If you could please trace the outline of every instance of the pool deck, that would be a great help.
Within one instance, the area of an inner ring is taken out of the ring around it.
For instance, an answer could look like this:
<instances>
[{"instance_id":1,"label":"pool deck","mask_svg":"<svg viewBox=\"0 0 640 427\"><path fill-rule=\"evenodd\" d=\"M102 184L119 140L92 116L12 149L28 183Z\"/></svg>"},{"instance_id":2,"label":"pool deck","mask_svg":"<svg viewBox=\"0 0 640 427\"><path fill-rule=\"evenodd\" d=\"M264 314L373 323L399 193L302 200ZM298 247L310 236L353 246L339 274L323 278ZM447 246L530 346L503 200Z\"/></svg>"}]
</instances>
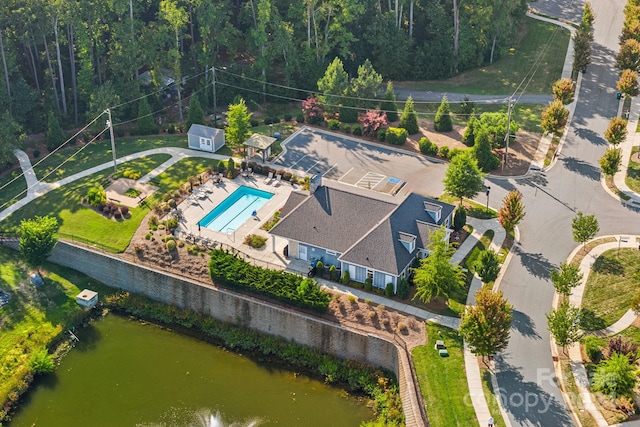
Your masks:
<instances>
[{"instance_id":1,"label":"pool deck","mask_svg":"<svg viewBox=\"0 0 640 427\"><path fill-rule=\"evenodd\" d=\"M291 192L295 190L300 190L300 186L293 186L288 182L281 182L274 186L275 180L267 184L263 175L244 177L240 175L232 180L224 178L219 184L208 181L202 186L200 191L196 190L193 195L177 206L182 212L182 218L176 231L176 235L180 236L185 233L225 244L241 251L260 261L284 267L288 262L282 255L284 247L287 243L285 239L276 238L260 227L273 217L274 213L283 206ZM227 233L211 230L204 227L198 228L198 222L242 185L273 193L273 197L266 202L264 206L257 210L257 219L251 217L241 225L233 232ZM257 234L268 238L266 245L260 249L255 249L243 243L245 236L250 234Z\"/></svg>"}]
</instances>

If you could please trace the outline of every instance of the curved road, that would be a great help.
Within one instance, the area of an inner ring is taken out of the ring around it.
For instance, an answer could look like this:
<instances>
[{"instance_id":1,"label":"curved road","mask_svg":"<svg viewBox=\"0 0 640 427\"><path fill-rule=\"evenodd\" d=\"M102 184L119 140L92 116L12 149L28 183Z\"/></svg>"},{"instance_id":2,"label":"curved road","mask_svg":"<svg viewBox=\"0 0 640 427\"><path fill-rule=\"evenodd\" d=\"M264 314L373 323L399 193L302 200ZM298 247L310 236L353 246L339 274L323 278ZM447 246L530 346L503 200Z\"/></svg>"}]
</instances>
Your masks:
<instances>
[{"instance_id":1,"label":"curved road","mask_svg":"<svg viewBox=\"0 0 640 427\"><path fill-rule=\"evenodd\" d=\"M571 231L571 221L578 211L595 215L599 222L601 235L640 233L640 215L608 195L601 186L598 160L608 146L602 136L610 118L616 116L619 103L615 97L617 74L613 59L618 49L618 35L622 27L624 0L609 0L605 2L593 2L596 18L592 62L582 80L578 103L559 159L551 170L519 179L503 179L491 178L493 200L502 200L508 191L516 189L522 192L527 215L519 227L521 235L520 244L514 248L514 256L503 277L501 289L514 307L514 320L511 338L508 348L496 361L497 375L501 398L513 426L571 426L573 422L556 384L545 314L550 311L554 290L549 278L550 271L564 261L575 247ZM575 10L582 11L582 2L539 1L533 4L540 12L551 14L558 13L567 18L575 18Z\"/></svg>"}]
</instances>

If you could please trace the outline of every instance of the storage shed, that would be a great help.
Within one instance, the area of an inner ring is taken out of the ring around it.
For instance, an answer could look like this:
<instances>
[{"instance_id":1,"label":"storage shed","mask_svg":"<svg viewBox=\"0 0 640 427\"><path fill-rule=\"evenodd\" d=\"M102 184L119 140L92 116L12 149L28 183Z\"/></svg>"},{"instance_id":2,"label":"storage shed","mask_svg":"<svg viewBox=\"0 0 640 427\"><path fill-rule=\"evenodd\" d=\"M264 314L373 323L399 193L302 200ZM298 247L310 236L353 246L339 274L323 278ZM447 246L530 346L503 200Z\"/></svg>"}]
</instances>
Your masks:
<instances>
[{"instance_id":1,"label":"storage shed","mask_svg":"<svg viewBox=\"0 0 640 427\"><path fill-rule=\"evenodd\" d=\"M197 124L192 124L188 131L188 147L192 149L210 152L215 152L225 145L225 139L224 130L205 126Z\"/></svg>"},{"instance_id":2,"label":"storage shed","mask_svg":"<svg viewBox=\"0 0 640 427\"><path fill-rule=\"evenodd\" d=\"M97 304L98 300L98 293L94 291L88 289L84 289L83 291L76 296L76 302L81 306L88 308L92 308Z\"/></svg>"}]
</instances>

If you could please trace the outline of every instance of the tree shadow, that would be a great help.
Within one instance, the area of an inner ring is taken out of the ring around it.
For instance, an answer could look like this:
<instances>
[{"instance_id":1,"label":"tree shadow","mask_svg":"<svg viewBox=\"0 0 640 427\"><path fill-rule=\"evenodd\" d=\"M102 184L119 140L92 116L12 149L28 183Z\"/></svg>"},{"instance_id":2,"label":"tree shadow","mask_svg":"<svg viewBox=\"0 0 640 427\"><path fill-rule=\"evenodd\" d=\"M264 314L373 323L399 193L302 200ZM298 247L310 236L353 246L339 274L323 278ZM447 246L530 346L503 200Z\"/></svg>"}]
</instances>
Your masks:
<instances>
[{"instance_id":1,"label":"tree shadow","mask_svg":"<svg viewBox=\"0 0 640 427\"><path fill-rule=\"evenodd\" d=\"M604 320L592 310L582 308L580 316L580 325L583 330L590 331L597 331L602 329L606 327L606 324Z\"/></svg>"},{"instance_id":2,"label":"tree shadow","mask_svg":"<svg viewBox=\"0 0 640 427\"><path fill-rule=\"evenodd\" d=\"M99 329L92 324L88 323L73 329L73 333L78 337L79 341L75 345L75 349L82 352L92 351L97 348L98 343L102 338L102 334Z\"/></svg>"},{"instance_id":3,"label":"tree shadow","mask_svg":"<svg viewBox=\"0 0 640 427\"><path fill-rule=\"evenodd\" d=\"M562 157L561 160L565 167L570 171L575 172L592 180L596 181L600 181L600 169L582 160L578 159L574 157Z\"/></svg>"},{"instance_id":4,"label":"tree shadow","mask_svg":"<svg viewBox=\"0 0 640 427\"><path fill-rule=\"evenodd\" d=\"M597 273L614 275L619 276L624 274L624 266L617 259L607 256L601 256L597 258L592 267L592 270Z\"/></svg>"},{"instance_id":5,"label":"tree shadow","mask_svg":"<svg viewBox=\"0 0 640 427\"><path fill-rule=\"evenodd\" d=\"M530 316L524 313L517 310L513 310L512 315L513 315L513 319L511 327L516 330L524 336L528 338L533 338L539 340L542 338L535 329L535 325Z\"/></svg>"},{"instance_id":6,"label":"tree shadow","mask_svg":"<svg viewBox=\"0 0 640 427\"><path fill-rule=\"evenodd\" d=\"M521 252L519 253L522 264L526 268L529 273L538 278L548 279L550 275L550 271L554 268L554 265L544 256L540 253L533 254L529 253Z\"/></svg>"},{"instance_id":7,"label":"tree shadow","mask_svg":"<svg viewBox=\"0 0 640 427\"><path fill-rule=\"evenodd\" d=\"M519 372L521 368L513 366L504 361L502 357L496 357L497 378L500 386L499 390L499 397L505 410L515 419L517 425L548 426L560 427L565 426L573 426L572 419L563 401L558 400L541 387L541 384L531 381L525 381L523 376ZM553 367L543 377L541 373L548 370L539 368L539 378L543 378L547 381L553 381L554 387L557 387Z\"/></svg>"},{"instance_id":8,"label":"tree shadow","mask_svg":"<svg viewBox=\"0 0 640 427\"><path fill-rule=\"evenodd\" d=\"M575 128L574 134L580 138L588 141L595 145L599 145L608 146L608 143L598 134L592 130L587 128Z\"/></svg>"}]
</instances>

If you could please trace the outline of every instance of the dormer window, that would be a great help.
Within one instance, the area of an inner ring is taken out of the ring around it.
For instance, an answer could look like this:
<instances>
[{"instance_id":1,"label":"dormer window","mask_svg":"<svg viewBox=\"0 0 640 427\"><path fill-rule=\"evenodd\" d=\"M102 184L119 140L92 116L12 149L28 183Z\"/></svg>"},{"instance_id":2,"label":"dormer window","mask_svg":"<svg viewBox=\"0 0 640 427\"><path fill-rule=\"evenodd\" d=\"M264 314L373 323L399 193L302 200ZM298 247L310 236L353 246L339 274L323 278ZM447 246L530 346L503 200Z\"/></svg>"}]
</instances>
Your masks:
<instances>
[{"instance_id":1,"label":"dormer window","mask_svg":"<svg viewBox=\"0 0 640 427\"><path fill-rule=\"evenodd\" d=\"M413 235L408 233L400 232L399 235L399 240L408 252L411 253L415 250L416 244L416 236Z\"/></svg>"},{"instance_id":2,"label":"dormer window","mask_svg":"<svg viewBox=\"0 0 640 427\"><path fill-rule=\"evenodd\" d=\"M432 203L424 201L424 209L430 216L434 221L436 223L440 222L441 216L442 206Z\"/></svg>"}]
</instances>

